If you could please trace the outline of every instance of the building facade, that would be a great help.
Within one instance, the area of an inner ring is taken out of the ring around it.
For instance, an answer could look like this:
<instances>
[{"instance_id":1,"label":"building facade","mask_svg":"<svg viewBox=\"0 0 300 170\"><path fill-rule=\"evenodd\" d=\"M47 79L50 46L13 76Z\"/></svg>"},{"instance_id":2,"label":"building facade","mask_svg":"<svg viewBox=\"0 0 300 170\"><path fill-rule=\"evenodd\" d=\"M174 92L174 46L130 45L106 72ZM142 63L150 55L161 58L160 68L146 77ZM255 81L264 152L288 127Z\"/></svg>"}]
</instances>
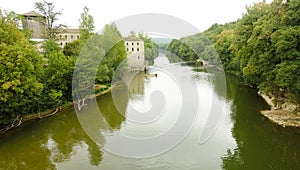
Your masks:
<instances>
[{"instance_id":1,"label":"building facade","mask_svg":"<svg viewBox=\"0 0 300 170\"><path fill-rule=\"evenodd\" d=\"M75 40L78 40L80 37L80 33L79 29L74 29L68 28L70 29L62 29L62 30L57 36L57 42L61 48L62 48L69 43Z\"/></svg>"},{"instance_id":2,"label":"building facade","mask_svg":"<svg viewBox=\"0 0 300 170\"><path fill-rule=\"evenodd\" d=\"M45 34L46 29L45 24L45 17L38 13L34 11L30 11L32 12L29 12L21 15L23 16L22 21L23 29L26 30L31 30L32 32L31 38L34 39L43 39L43 38Z\"/></svg>"},{"instance_id":3,"label":"building facade","mask_svg":"<svg viewBox=\"0 0 300 170\"><path fill-rule=\"evenodd\" d=\"M22 23L24 31L25 30L30 30L32 31L31 40L37 42L36 46L39 50L41 45L46 39L45 38L45 33L46 29L45 24L45 20L46 18L40 14L34 11L32 11L21 15L23 16ZM61 28L60 33L57 34L56 41L59 45L62 48L67 44L75 40L79 39L80 35L80 33L79 29L75 29L67 28L66 29L62 29Z\"/></svg>"},{"instance_id":4,"label":"building facade","mask_svg":"<svg viewBox=\"0 0 300 170\"><path fill-rule=\"evenodd\" d=\"M144 41L134 36L130 36L125 38L124 39L125 46L127 53L127 62L130 70L142 71L142 70L146 69L145 63L144 48Z\"/></svg>"}]
</instances>

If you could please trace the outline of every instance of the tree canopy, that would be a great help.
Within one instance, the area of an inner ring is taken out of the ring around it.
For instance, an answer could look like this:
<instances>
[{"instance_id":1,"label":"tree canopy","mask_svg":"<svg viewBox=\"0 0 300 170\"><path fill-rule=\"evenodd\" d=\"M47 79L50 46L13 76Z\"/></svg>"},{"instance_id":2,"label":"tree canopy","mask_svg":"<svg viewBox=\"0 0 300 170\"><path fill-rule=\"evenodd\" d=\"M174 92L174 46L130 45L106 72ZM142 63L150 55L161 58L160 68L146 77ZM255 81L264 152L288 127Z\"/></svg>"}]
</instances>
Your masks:
<instances>
[{"instance_id":1,"label":"tree canopy","mask_svg":"<svg viewBox=\"0 0 300 170\"><path fill-rule=\"evenodd\" d=\"M258 88L264 91L273 93L276 97L280 93L294 102L300 103L300 74L299 70L300 54L300 2L296 0L282 1L284 0L277 0L268 4L264 2L255 3L251 6L247 7L247 11L242 18L235 22L229 23L223 25L215 24L205 31L204 34L210 41L210 42L203 38L203 34L196 34L179 40L187 44L195 50L204 60L208 60L214 59L215 54L211 52L215 49L226 71L234 73L242 77L250 85ZM176 52L182 51L178 45L175 49L170 48L178 42L174 41L168 47Z\"/></svg>"},{"instance_id":2,"label":"tree canopy","mask_svg":"<svg viewBox=\"0 0 300 170\"><path fill-rule=\"evenodd\" d=\"M19 115L35 112L36 108L27 106L35 105L36 107L37 100L43 89L43 83L40 81L43 74L43 67L45 66L46 62L39 54L35 48L30 42L28 36L21 30L17 29L17 24L15 19L16 15L12 12L7 14L3 14L0 20L0 68L0 123L4 123L13 119Z\"/></svg>"}]
</instances>

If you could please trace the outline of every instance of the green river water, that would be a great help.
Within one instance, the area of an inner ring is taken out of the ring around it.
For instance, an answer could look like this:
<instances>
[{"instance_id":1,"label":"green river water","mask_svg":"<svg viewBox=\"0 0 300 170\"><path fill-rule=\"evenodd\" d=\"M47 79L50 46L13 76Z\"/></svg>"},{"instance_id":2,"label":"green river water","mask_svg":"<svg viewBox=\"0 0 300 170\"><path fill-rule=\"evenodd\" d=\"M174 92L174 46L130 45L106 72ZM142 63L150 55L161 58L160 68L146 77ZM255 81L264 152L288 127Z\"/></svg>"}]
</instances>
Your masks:
<instances>
[{"instance_id":1,"label":"green river water","mask_svg":"<svg viewBox=\"0 0 300 170\"><path fill-rule=\"evenodd\" d=\"M171 126L177 115L172 113L172 108L176 110L179 106L176 100L168 102L165 110L166 116L158 117L161 119L146 125L136 125L128 119L132 115L126 106L130 103L138 109L151 107L147 98L155 88L161 87L168 96L176 93L169 77L161 69L151 68L150 73L156 73L157 77L145 77L143 73L138 74L133 80L128 89L120 87L116 88L115 94L117 98L113 101L112 92L98 97L97 102L102 113L99 117L98 124L94 127L99 134L96 143L83 130L73 106L51 117L28 123L22 127L4 134L0 136L0 169L102 169L139 170L173 169L178 170L195 169L300 169L300 131L296 129L282 128L270 122L258 112L261 110L270 108L258 94L256 90L243 85L238 78L226 73L226 93L222 93L218 78L218 73L214 74L207 73L189 66L177 65L173 68L184 67L190 69L197 86L199 95L200 109L197 119L191 130L183 140L170 150L152 157L144 158L127 158L113 154L104 148L113 142L113 138L116 134L123 133L137 137L145 137L157 134ZM199 138L207 118L206 111L206 105L210 105L209 96L217 96L219 102L224 104L223 113L215 131L205 143L199 143ZM115 106L116 99L126 110L125 114L120 114ZM91 119L88 114L93 114L93 109L83 114L78 114L81 119ZM119 141L120 148L139 149L144 149L126 145ZM182 81L190 81L182 77Z\"/></svg>"}]
</instances>

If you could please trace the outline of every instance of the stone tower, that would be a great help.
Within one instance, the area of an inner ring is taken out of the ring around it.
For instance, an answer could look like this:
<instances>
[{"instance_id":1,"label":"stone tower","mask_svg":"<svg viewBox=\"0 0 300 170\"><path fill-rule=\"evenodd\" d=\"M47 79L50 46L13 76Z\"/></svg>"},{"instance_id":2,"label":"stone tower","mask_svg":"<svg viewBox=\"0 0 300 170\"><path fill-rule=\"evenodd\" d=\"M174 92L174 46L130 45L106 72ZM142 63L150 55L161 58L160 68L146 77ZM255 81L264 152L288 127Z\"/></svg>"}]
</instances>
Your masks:
<instances>
[{"instance_id":1,"label":"stone tower","mask_svg":"<svg viewBox=\"0 0 300 170\"><path fill-rule=\"evenodd\" d=\"M33 30L31 38L34 39L42 39L44 37L45 31L45 17L38 13L34 11L29 12L24 14L22 14L23 18L22 21L23 29L26 30Z\"/></svg>"}]
</instances>

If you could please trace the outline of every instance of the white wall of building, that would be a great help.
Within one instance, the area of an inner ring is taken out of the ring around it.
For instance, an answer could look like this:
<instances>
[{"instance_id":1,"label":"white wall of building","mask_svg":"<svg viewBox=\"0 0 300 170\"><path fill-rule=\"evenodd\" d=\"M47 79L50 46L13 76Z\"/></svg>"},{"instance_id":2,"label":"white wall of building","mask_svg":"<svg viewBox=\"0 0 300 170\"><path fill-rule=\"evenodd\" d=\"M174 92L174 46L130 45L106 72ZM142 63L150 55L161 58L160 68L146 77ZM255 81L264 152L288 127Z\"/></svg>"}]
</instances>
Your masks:
<instances>
[{"instance_id":1,"label":"white wall of building","mask_svg":"<svg viewBox=\"0 0 300 170\"><path fill-rule=\"evenodd\" d=\"M124 40L125 46L127 53L127 58L128 66L132 69L136 69L143 70L144 68L144 63L145 59L144 54L144 42L141 40L137 40L137 38L135 38L132 40L129 38Z\"/></svg>"}]
</instances>

